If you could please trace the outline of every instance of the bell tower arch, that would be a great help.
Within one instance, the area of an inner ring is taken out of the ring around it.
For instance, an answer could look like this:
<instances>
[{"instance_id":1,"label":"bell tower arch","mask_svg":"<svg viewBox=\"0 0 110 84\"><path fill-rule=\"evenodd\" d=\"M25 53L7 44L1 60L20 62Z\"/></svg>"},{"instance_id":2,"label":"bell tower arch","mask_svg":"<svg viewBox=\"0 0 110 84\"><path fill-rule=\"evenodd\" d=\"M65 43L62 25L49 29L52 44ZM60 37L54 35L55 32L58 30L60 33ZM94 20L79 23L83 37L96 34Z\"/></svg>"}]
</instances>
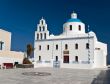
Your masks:
<instances>
[{"instance_id":1,"label":"bell tower arch","mask_svg":"<svg viewBox=\"0 0 110 84\"><path fill-rule=\"evenodd\" d=\"M49 35L49 31L47 29L47 25L45 20L42 16L42 19L40 20L38 25L37 26L37 30L35 34L35 39L37 40L41 40L48 39Z\"/></svg>"}]
</instances>

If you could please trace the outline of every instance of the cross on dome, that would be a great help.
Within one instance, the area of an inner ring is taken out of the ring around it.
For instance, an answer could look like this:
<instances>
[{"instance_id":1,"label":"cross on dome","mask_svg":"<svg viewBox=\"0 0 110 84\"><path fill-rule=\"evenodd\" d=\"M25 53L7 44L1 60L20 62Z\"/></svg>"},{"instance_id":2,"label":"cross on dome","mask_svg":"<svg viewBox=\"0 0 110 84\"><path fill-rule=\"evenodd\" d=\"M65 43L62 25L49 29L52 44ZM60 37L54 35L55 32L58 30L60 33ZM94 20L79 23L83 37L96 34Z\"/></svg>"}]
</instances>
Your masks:
<instances>
[{"instance_id":1,"label":"cross on dome","mask_svg":"<svg viewBox=\"0 0 110 84\"><path fill-rule=\"evenodd\" d=\"M77 17L77 13L76 13L73 11L72 15L71 13L71 18L76 19Z\"/></svg>"}]
</instances>

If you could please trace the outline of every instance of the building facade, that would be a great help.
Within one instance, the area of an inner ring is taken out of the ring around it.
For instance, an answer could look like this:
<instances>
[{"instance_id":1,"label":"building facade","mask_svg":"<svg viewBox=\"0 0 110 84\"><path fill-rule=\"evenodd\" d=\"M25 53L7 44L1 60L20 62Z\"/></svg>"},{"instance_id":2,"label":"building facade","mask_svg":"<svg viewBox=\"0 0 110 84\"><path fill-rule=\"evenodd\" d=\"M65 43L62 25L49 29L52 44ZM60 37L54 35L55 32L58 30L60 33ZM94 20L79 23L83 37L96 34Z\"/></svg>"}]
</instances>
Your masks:
<instances>
[{"instance_id":1,"label":"building facade","mask_svg":"<svg viewBox=\"0 0 110 84\"><path fill-rule=\"evenodd\" d=\"M15 62L22 63L24 57L24 53L23 52L11 51L11 34L12 36L11 32L6 31L2 29L0 29L0 66L3 66L4 63L8 63L6 64L10 63L14 64Z\"/></svg>"},{"instance_id":2,"label":"building facade","mask_svg":"<svg viewBox=\"0 0 110 84\"><path fill-rule=\"evenodd\" d=\"M37 31L35 31L35 40L34 46L35 48L34 53L34 57L35 63L34 61L35 67L55 67L68 68L85 69L100 68L104 68L106 67L107 49L107 44L103 43L98 41L95 33L91 31L85 32L85 25L81 20L77 18L77 14L73 12L71 15L71 17L65 24L64 22L63 29L63 33L62 33L59 35L54 35L52 34L50 35L48 30L47 27L46 21L42 18L37 26Z\"/></svg>"}]
</instances>

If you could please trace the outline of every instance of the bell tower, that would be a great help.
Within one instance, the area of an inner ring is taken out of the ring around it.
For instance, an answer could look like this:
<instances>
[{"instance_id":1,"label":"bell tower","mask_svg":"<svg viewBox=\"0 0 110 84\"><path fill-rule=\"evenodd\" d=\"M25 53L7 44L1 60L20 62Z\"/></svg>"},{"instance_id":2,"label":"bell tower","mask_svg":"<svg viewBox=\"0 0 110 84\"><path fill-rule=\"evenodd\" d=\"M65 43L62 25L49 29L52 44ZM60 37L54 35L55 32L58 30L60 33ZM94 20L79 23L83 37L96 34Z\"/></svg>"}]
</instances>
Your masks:
<instances>
[{"instance_id":1,"label":"bell tower","mask_svg":"<svg viewBox=\"0 0 110 84\"><path fill-rule=\"evenodd\" d=\"M45 20L42 16L42 19L40 20L38 25L37 26L37 30L35 34L35 39L37 40L41 40L48 39L49 35L49 31L47 29L47 25Z\"/></svg>"}]
</instances>

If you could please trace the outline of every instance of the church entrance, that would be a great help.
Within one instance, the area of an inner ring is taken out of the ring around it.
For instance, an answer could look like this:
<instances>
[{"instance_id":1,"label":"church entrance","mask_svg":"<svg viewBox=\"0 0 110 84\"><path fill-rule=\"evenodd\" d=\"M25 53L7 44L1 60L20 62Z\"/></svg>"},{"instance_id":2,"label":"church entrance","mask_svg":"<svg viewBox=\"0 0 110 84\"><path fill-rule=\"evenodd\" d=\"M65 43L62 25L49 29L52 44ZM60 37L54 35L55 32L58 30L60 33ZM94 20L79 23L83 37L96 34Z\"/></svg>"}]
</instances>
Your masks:
<instances>
[{"instance_id":1,"label":"church entrance","mask_svg":"<svg viewBox=\"0 0 110 84\"><path fill-rule=\"evenodd\" d=\"M66 54L63 58L63 63L69 63L69 55L66 56Z\"/></svg>"}]
</instances>

